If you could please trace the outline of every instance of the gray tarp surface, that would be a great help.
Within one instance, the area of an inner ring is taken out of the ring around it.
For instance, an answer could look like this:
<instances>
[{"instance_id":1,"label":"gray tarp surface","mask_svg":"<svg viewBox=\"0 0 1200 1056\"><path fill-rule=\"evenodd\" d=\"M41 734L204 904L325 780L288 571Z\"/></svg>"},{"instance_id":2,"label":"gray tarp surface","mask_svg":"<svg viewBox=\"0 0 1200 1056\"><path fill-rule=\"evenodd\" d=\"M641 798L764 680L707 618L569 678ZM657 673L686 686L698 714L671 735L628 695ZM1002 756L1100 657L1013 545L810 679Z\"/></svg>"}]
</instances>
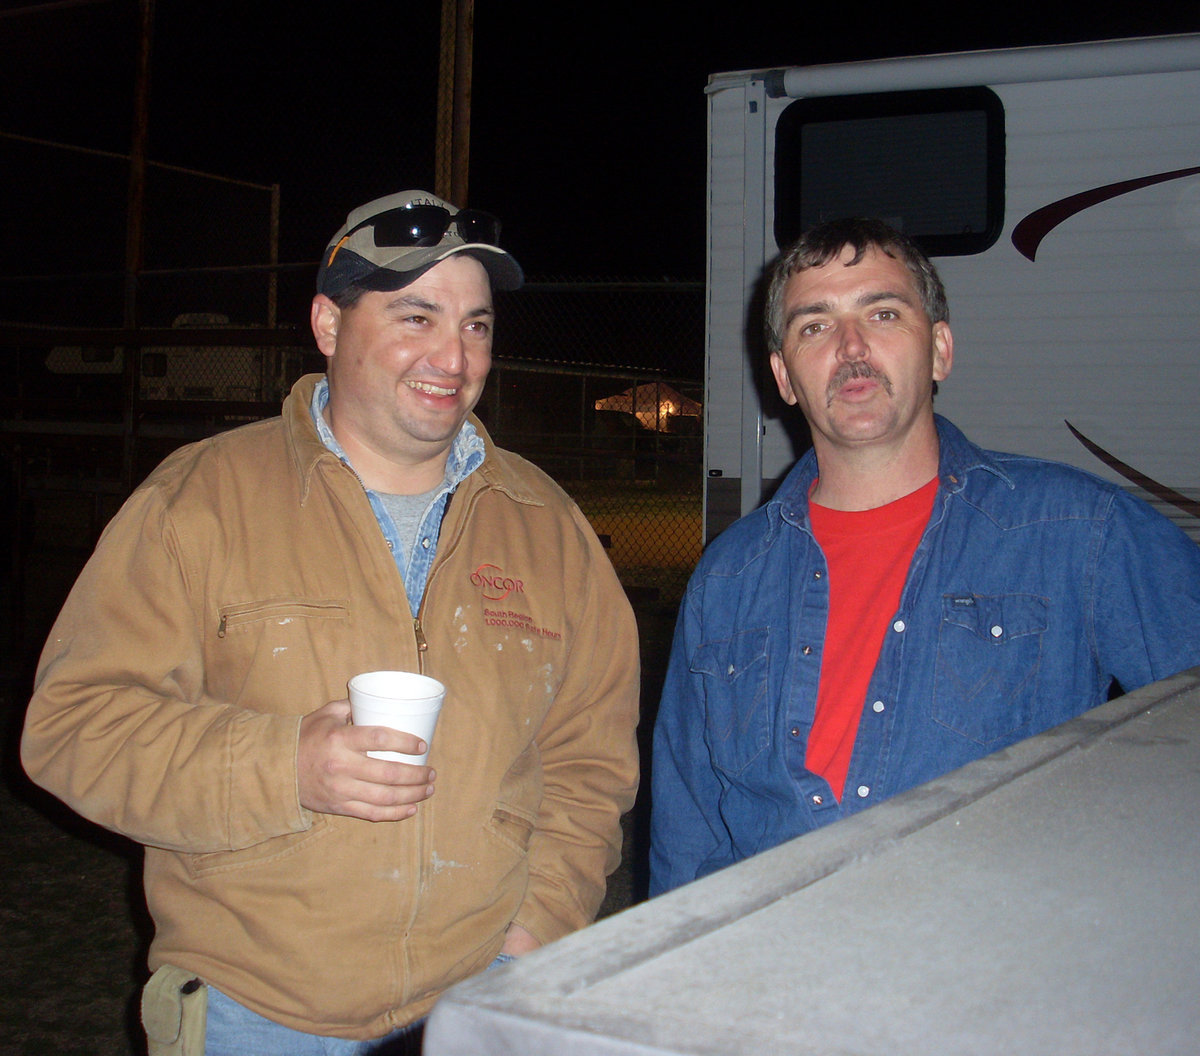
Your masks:
<instances>
[{"instance_id":1,"label":"gray tarp surface","mask_svg":"<svg viewBox=\"0 0 1200 1056\"><path fill-rule=\"evenodd\" d=\"M1070 723L1000 752L865 812L613 917L504 968L451 989L435 1009L425 1035L426 1056L607 1056L754 1053L896 1056L907 1054L1195 1054L1200 1028L1200 668L1115 700Z\"/></svg>"}]
</instances>

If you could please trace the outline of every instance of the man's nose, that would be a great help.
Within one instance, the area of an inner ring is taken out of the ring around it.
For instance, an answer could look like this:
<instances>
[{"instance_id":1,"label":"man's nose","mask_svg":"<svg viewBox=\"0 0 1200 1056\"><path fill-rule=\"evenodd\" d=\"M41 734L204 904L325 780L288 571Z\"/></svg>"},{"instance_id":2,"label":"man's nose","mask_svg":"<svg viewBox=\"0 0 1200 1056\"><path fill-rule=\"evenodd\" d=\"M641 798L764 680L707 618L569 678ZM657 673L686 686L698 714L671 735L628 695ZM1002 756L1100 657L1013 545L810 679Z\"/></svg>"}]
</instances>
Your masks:
<instances>
[{"instance_id":1,"label":"man's nose","mask_svg":"<svg viewBox=\"0 0 1200 1056\"><path fill-rule=\"evenodd\" d=\"M847 360L860 360L869 354L869 347L858 323L853 321L847 321L841 328L840 339L838 347L838 357Z\"/></svg>"},{"instance_id":2,"label":"man's nose","mask_svg":"<svg viewBox=\"0 0 1200 1056\"><path fill-rule=\"evenodd\" d=\"M461 333L454 331L440 337L428 357L431 364L441 371L448 374L456 374L462 371L466 358L466 352L464 339Z\"/></svg>"}]
</instances>

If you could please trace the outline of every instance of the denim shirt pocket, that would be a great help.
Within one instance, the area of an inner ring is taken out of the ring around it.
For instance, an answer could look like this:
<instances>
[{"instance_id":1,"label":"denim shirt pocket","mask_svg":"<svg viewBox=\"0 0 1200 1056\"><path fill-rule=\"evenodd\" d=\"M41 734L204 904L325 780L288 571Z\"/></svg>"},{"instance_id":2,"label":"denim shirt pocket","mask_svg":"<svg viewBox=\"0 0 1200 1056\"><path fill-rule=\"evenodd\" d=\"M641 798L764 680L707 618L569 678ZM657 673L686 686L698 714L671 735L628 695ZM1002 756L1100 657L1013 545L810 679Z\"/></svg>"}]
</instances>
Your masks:
<instances>
[{"instance_id":1,"label":"denim shirt pocket","mask_svg":"<svg viewBox=\"0 0 1200 1056\"><path fill-rule=\"evenodd\" d=\"M945 595L942 600L942 618L938 638L932 714L933 721L985 747L1007 738L1030 722L1034 709L1044 633L1047 629L1048 600L1036 595L1016 594L1008 595Z\"/></svg>"},{"instance_id":2,"label":"denim shirt pocket","mask_svg":"<svg viewBox=\"0 0 1200 1056\"><path fill-rule=\"evenodd\" d=\"M768 698L768 627L743 630L727 639L702 644L692 659L691 672L703 676L706 735L714 766L731 775L738 775L770 745L771 710Z\"/></svg>"}]
</instances>

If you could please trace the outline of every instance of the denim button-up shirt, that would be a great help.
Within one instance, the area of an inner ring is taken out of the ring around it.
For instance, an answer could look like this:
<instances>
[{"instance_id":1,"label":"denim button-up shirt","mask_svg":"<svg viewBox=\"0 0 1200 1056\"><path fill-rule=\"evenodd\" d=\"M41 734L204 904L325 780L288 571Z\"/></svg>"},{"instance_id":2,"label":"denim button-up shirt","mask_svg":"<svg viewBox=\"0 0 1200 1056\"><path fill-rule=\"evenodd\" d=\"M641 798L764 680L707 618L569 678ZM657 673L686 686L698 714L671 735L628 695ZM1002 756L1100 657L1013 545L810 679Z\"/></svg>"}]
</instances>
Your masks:
<instances>
[{"instance_id":1,"label":"denim button-up shirt","mask_svg":"<svg viewBox=\"0 0 1200 1056\"><path fill-rule=\"evenodd\" d=\"M939 416L940 488L871 678L841 803L823 778L805 767L807 738L813 722L829 603L828 566L811 530L807 496L818 469L812 451L792 470L773 500L735 524L706 550L683 599L655 731L650 893L659 893L859 810L1104 703L1114 680L1127 691L1200 663L1200 549L1164 517L1120 488L1071 467L1032 458L984 451Z\"/></svg>"},{"instance_id":2,"label":"denim button-up shirt","mask_svg":"<svg viewBox=\"0 0 1200 1056\"><path fill-rule=\"evenodd\" d=\"M484 462L486 446L470 421L465 421L450 447L443 482L423 514L418 534L418 543L411 554L407 552L393 521L378 493L362 485L402 577L413 618L418 616L428 576L436 555L441 522L451 495L461 482ZM315 386L310 411L322 442L348 466L353 467L347 455L325 420L323 412L329 401L328 379L323 377Z\"/></svg>"}]
</instances>

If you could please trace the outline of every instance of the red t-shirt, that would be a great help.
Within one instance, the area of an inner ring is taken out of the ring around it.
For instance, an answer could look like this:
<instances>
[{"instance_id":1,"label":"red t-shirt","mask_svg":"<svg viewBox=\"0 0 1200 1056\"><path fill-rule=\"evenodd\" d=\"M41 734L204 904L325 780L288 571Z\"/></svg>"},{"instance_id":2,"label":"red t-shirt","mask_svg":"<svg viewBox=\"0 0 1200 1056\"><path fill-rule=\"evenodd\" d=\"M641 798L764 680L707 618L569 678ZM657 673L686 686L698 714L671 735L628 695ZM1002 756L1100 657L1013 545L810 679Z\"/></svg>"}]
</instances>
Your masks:
<instances>
[{"instance_id":1,"label":"red t-shirt","mask_svg":"<svg viewBox=\"0 0 1200 1056\"><path fill-rule=\"evenodd\" d=\"M826 778L840 802L869 683L889 624L898 606L911 561L932 510L938 483L936 476L927 485L885 506L865 511L838 511L810 503L811 525L828 563L830 601L815 716L806 749L806 767Z\"/></svg>"}]
</instances>

